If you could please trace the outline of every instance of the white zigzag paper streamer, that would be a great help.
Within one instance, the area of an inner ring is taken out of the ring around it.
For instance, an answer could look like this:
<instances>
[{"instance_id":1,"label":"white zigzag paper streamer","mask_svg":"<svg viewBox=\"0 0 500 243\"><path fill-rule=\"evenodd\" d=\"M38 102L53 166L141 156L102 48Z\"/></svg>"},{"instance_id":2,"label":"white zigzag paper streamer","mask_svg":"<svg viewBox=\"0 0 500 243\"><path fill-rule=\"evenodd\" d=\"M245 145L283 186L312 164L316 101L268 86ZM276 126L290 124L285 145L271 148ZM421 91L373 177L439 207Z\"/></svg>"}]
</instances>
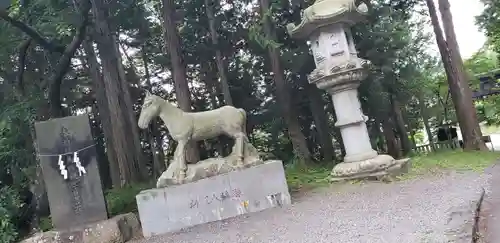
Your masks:
<instances>
[{"instance_id":1,"label":"white zigzag paper streamer","mask_svg":"<svg viewBox=\"0 0 500 243\"><path fill-rule=\"evenodd\" d=\"M78 169L79 175L82 176L82 174L86 174L86 172L85 168L81 165L80 160L78 156L78 152L74 152L73 157L73 161L76 165L76 166Z\"/></svg>"},{"instance_id":2,"label":"white zigzag paper streamer","mask_svg":"<svg viewBox=\"0 0 500 243\"><path fill-rule=\"evenodd\" d=\"M62 155L59 155L58 162L59 167L61 175L63 175L63 177L65 180L68 179L68 170L67 172L66 168L64 164L64 161L62 159Z\"/></svg>"}]
</instances>

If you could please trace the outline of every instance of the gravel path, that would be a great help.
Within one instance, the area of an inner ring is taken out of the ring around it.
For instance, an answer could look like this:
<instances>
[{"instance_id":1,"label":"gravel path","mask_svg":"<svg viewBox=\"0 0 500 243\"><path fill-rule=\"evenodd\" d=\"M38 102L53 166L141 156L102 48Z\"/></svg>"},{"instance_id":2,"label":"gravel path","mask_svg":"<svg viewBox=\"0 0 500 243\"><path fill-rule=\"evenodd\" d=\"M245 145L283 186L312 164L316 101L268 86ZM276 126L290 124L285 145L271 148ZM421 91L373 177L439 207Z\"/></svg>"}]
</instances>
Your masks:
<instances>
[{"instance_id":1,"label":"gravel path","mask_svg":"<svg viewBox=\"0 0 500 243\"><path fill-rule=\"evenodd\" d=\"M481 208L479 227L479 238L478 243L500 242L500 189L498 186L500 183L500 163L498 163L493 166L487 169L486 173L490 175L490 181L489 185L486 189L486 194L483 202Z\"/></svg>"},{"instance_id":2,"label":"gravel path","mask_svg":"<svg viewBox=\"0 0 500 243\"><path fill-rule=\"evenodd\" d=\"M460 231L459 226L471 216L468 212L474 201L478 200L483 188L489 181L488 175L481 175L471 172L455 173L410 181L387 184L374 182L361 185L348 184L324 189L304 195L294 201L293 205L287 208L272 209L262 212L198 226L173 234L133 242L136 243L166 243L170 242L183 243L237 243L242 242L265 243L269 242L286 243L358 243L415 243L428 242L435 243L448 242L447 237L451 230ZM465 228L466 234L470 233L470 228ZM455 240L451 242L463 242Z\"/></svg>"}]
</instances>

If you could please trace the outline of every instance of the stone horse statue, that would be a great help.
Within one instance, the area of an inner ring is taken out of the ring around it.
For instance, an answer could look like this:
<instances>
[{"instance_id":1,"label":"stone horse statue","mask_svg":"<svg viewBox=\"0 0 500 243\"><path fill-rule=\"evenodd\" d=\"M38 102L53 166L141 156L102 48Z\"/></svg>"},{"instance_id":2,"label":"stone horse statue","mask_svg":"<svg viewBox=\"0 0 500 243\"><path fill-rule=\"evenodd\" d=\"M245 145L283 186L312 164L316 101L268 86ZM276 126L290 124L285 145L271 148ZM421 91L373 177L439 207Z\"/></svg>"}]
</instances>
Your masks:
<instances>
[{"instance_id":1,"label":"stone horse statue","mask_svg":"<svg viewBox=\"0 0 500 243\"><path fill-rule=\"evenodd\" d=\"M246 114L245 110L236 108L232 106L224 106L213 110L201 112L185 112L158 96L146 92L140 115L138 122L138 126L142 129L147 128L152 119L158 116L162 119L169 131L171 136L178 144L174 153L174 161L170 165L168 171L173 172L173 175L163 175L159 180L163 177L174 177L177 181L175 184L183 183L188 169L186 158L186 145L192 141L199 141L216 137L223 134L233 138L235 142L232 153L231 158L235 160L237 168L244 168L244 158L248 153L244 148L250 148L252 154L258 154L253 146L248 143L248 139L246 133ZM210 175L200 176L207 177ZM204 170L209 170L205 167Z\"/></svg>"}]
</instances>

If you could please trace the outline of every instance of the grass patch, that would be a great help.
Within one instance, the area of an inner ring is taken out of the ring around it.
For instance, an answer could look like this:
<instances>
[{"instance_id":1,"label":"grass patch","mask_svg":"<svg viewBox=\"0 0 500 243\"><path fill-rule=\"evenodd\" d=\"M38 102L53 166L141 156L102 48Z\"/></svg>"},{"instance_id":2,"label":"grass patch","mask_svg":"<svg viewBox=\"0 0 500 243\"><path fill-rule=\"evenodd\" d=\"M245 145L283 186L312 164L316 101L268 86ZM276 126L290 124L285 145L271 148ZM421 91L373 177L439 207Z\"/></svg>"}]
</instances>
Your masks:
<instances>
[{"instance_id":1,"label":"grass patch","mask_svg":"<svg viewBox=\"0 0 500 243\"><path fill-rule=\"evenodd\" d=\"M140 191L152 188L153 186L147 182L142 184L138 184L128 185L122 188L113 189L106 191L105 196L108 211L110 216L115 216L121 214L133 212L136 213L137 211L136 196Z\"/></svg>"},{"instance_id":2,"label":"grass patch","mask_svg":"<svg viewBox=\"0 0 500 243\"><path fill-rule=\"evenodd\" d=\"M428 174L438 174L443 172L452 170L455 171L470 171L481 172L494 163L500 158L500 152L474 151L465 151L455 150L453 151L445 151L441 152L418 155L412 157L411 160L412 165L409 173L401 176L400 179L409 179Z\"/></svg>"},{"instance_id":3,"label":"grass patch","mask_svg":"<svg viewBox=\"0 0 500 243\"><path fill-rule=\"evenodd\" d=\"M436 175L444 173L448 171L472 171L480 173L500 159L500 152L472 151L451 150L449 151L442 151L434 153L415 155L411 157L411 167L409 172L398 177L398 180L403 180L412 179L427 175ZM329 177L334 163L327 163L322 166L312 166L304 167L296 163L286 164L285 171L288 185L291 192L298 192L331 185ZM361 181L351 181L351 183L358 183Z\"/></svg>"},{"instance_id":4,"label":"grass patch","mask_svg":"<svg viewBox=\"0 0 500 243\"><path fill-rule=\"evenodd\" d=\"M44 217L40 218L39 226L41 231L44 232L45 232L49 231L53 229L53 226L52 221L50 216L48 217Z\"/></svg>"},{"instance_id":5,"label":"grass patch","mask_svg":"<svg viewBox=\"0 0 500 243\"><path fill-rule=\"evenodd\" d=\"M295 164L287 165L285 168L286 177L290 192L298 192L303 190L307 190L319 187L331 185L328 178L332 169L333 164L332 165L324 166L315 165L315 166L302 167Z\"/></svg>"}]
</instances>

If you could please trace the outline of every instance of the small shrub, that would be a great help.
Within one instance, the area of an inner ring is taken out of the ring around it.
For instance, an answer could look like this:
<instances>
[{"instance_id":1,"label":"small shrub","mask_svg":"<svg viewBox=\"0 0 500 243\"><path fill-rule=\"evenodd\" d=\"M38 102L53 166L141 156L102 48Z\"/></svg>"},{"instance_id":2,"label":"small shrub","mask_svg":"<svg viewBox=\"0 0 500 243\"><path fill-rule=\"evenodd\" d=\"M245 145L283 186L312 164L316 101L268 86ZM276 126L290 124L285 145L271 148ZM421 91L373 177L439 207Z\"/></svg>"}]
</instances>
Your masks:
<instances>
[{"instance_id":1,"label":"small shrub","mask_svg":"<svg viewBox=\"0 0 500 243\"><path fill-rule=\"evenodd\" d=\"M9 187L2 187L0 190L0 242L5 243L15 242L17 238L18 233L14 224L14 220L18 213L21 206L22 206L17 192Z\"/></svg>"},{"instance_id":2,"label":"small shrub","mask_svg":"<svg viewBox=\"0 0 500 243\"><path fill-rule=\"evenodd\" d=\"M147 189L152 188L152 184L136 184L132 185L128 185L122 188L119 188L108 190L105 195L107 204L107 208L110 216L114 216L125 213L133 212L137 212L136 195L141 191Z\"/></svg>"}]
</instances>

